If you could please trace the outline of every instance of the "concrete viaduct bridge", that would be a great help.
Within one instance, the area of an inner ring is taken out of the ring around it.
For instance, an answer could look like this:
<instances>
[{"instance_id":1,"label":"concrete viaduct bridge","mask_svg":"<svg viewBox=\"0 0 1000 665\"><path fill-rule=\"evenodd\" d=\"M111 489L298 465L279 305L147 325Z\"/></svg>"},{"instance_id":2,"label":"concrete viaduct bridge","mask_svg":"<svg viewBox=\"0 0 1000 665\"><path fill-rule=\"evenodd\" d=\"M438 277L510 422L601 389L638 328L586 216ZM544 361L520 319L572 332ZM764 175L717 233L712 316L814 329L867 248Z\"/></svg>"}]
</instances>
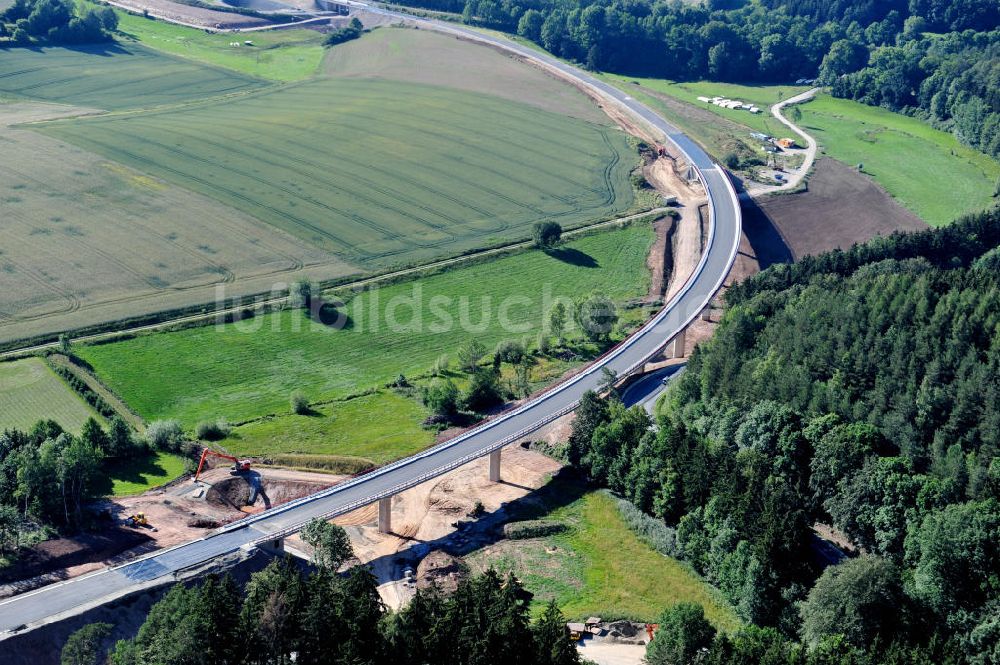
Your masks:
<instances>
[{"instance_id":1,"label":"concrete viaduct bridge","mask_svg":"<svg viewBox=\"0 0 1000 665\"><path fill-rule=\"evenodd\" d=\"M332 518L378 501L380 530L391 530L391 499L395 495L481 457L490 456L490 479L500 480L501 448L520 440L575 408L584 392L601 388L604 367L623 379L642 370L646 362L670 343L673 356L684 355L685 329L704 310L723 283L735 259L741 235L741 215L737 195L727 174L697 145L662 118L621 91L566 63L516 43L453 25L410 17L354 2L347 3L514 54L589 89L607 103L616 104L672 143L686 158L707 191L710 213L709 234L701 260L686 284L650 321L575 377L552 388L527 403L484 422L460 436L336 486L223 527L205 537L119 565L37 589L0 602L0 639L113 600L145 587L155 586L176 579L177 574L241 549L281 547L282 541L315 517Z\"/></svg>"}]
</instances>

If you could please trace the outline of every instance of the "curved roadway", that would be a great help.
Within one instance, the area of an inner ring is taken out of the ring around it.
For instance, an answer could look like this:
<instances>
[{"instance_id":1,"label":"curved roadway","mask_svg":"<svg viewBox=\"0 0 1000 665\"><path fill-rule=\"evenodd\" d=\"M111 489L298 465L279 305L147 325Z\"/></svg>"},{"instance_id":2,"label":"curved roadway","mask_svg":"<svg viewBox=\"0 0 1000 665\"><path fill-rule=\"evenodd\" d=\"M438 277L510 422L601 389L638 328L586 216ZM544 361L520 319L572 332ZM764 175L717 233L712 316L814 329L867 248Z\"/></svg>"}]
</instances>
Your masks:
<instances>
[{"instance_id":1,"label":"curved roadway","mask_svg":"<svg viewBox=\"0 0 1000 665\"><path fill-rule=\"evenodd\" d=\"M500 48L537 63L591 87L609 101L617 103L661 133L681 151L695 167L706 189L710 208L710 228L704 254L688 282L666 306L642 328L575 377L556 386L522 406L498 416L449 441L326 490L228 525L201 539L147 555L129 563L50 585L0 602L0 639L10 636L12 631L54 620L127 593L144 585L170 580L175 573L235 551L244 546L271 540L295 531L315 516L333 517L390 496L452 470L518 440L573 409L585 391L600 387L605 366L623 377L637 370L701 312L723 283L735 258L741 232L741 220L738 199L727 174L698 146L662 118L621 91L561 61L524 46L459 27L414 18L365 6L368 10L400 17L439 31Z\"/></svg>"}]
</instances>

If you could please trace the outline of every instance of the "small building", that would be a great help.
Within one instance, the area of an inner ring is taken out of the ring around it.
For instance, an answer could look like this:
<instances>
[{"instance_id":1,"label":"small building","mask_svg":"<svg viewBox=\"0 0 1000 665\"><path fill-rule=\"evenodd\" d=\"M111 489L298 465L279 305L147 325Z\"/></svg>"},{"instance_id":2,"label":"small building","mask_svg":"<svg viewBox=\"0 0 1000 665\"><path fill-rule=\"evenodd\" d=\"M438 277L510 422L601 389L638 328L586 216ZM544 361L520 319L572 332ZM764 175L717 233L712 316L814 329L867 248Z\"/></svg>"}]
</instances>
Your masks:
<instances>
[{"instance_id":1,"label":"small building","mask_svg":"<svg viewBox=\"0 0 1000 665\"><path fill-rule=\"evenodd\" d=\"M704 96L700 96L696 98L698 101L707 103L713 101L708 97Z\"/></svg>"},{"instance_id":2,"label":"small building","mask_svg":"<svg viewBox=\"0 0 1000 665\"><path fill-rule=\"evenodd\" d=\"M576 622L568 622L566 625L571 640L577 641L582 639L585 632L587 632L585 624Z\"/></svg>"},{"instance_id":3,"label":"small building","mask_svg":"<svg viewBox=\"0 0 1000 665\"><path fill-rule=\"evenodd\" d=\"M790 138L781 138L776 141L776 143L778 146L784 149L794 148L797 147L795 140Z\"/></svg>"},{"instance_id":4,"label":"small building","mask_svg":"<svg viewBox=\"0 0 1000 665\"><path fill-rule=\"evenodd\" d=\"M772 137L764 133L758 132L753 132L749 134L751 138L761 141L768 141L772 140Z\"/></svg>"},{"instance_id":5,"label":"small building","mask_svg":"<svg viewBox=\"0 0 1000 665\"><path fill-rule=\"evenodd\" d=\"M589 617L585 622L586 627L590 628L591 627L596 626L600 624L602 620L600 617Z\"/></svg>"}]
</instances>

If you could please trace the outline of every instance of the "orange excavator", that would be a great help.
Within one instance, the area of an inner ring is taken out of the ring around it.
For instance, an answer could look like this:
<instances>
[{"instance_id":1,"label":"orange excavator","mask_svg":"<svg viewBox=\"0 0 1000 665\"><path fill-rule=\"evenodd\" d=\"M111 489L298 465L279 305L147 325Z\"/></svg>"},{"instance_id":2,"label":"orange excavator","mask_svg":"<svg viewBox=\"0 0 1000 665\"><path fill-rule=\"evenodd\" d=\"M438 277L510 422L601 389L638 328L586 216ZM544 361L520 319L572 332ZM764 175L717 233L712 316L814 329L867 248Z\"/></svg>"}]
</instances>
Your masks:
<instances>
[{"instance_id":1,"label":"orange excavator","mask_svg":"<svg viewBox=\"0 0 1000 665\"><path fill-rule=\"evenodd\" d=\"M197 482L202 471L207 458L213 456L225 459L233 462L233 466L229 473L232 475L241 475L247 473L251 470L251 460L241 460L233 456L216 451L209 448L205 448L201 456L199 464L195 475L193 481Z\"/></svg>"}]
</instances>

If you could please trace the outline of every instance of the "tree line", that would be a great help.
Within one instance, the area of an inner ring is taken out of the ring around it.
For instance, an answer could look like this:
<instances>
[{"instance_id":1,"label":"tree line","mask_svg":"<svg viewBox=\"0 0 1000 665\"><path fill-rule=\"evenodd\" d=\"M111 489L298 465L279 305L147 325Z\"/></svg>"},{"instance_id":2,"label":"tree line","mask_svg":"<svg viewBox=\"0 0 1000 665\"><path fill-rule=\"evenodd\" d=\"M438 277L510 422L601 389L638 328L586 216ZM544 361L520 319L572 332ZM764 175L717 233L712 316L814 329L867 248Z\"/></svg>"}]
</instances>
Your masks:
<instances>
[{"instance_id":1,"label":"tree line","mask_svg":"<svg viewBox=\"0 0 1000 665\"><path fill-rule=\"evenodd\" d=\"M940 129L953 132L959 141L1000 160L1000 30L979 33L969 30L944 34L929 34L915 28L910 37L874 50L865 66L860 69L838 67L824 71L823 80L831 85L833 94L921 118ZM841 68L846 70L841 77L836 75Z\"/></svg>"},{"instance_id":2,"label":"tree line","mask_svg":"<svg viewBox=\"0 0 1000 665\"><path fill-rule=\"evenodd\" d=\"M13 4L0 14L0 47L6 43L18 46L29 45L36 42L55 44L78 44L110 41L118 25L118 18L113 9L109 7L78 8L75 4L66 0L14 0Z\"/></svg>"},{"instance_id":3,"label":"tree line","mask_svg":"<svg viewBox=\"0 0 1000 665\"><path fill-rule=\"evenodd\" d=\"M694 350L683 375L674 381L655 427L645 412L587 394L580 406L568 449L572 463L667 526L659 547L686 561L723 593L752 628L743 636L707 636L693 627L704 662L991 663L1000 655L1000 354L1000 216L996 210L965 218L946 228L908 236L899 235L765 271L729 292L727 313L712 339ZM863 554L834 565L819 555L813 524L829 524ZM749 649L759 660L733 654Z\"/></svg>"},{"instance_id":4,"label":"tree line","mask_svg":"<svg viewBox=\"0 0 1000 665\"><path fill-rule=\"evenodd\" d=\"M366 566L358 566L339 576L333 567L322 565L306 570L288 558L277 559L251 577L243 590L229 577L211 577L196 586L175 585L151 610L134 638L118 641L107 654L105 644L111 625L94 623L72 634L63 649L63 665L172 665L204 663L214 665L305 665L333 663L360 665L469 665L499 663L518 665L578 665L579 658L557 607L551 603L533 622L529 615L530 595L513 576L504 578L491 570L461 582L453 593L446 596L434 589L419 590L408 606L398 612L388 611L379 597L376 579Z\"/></svg>"}]
</instances>

